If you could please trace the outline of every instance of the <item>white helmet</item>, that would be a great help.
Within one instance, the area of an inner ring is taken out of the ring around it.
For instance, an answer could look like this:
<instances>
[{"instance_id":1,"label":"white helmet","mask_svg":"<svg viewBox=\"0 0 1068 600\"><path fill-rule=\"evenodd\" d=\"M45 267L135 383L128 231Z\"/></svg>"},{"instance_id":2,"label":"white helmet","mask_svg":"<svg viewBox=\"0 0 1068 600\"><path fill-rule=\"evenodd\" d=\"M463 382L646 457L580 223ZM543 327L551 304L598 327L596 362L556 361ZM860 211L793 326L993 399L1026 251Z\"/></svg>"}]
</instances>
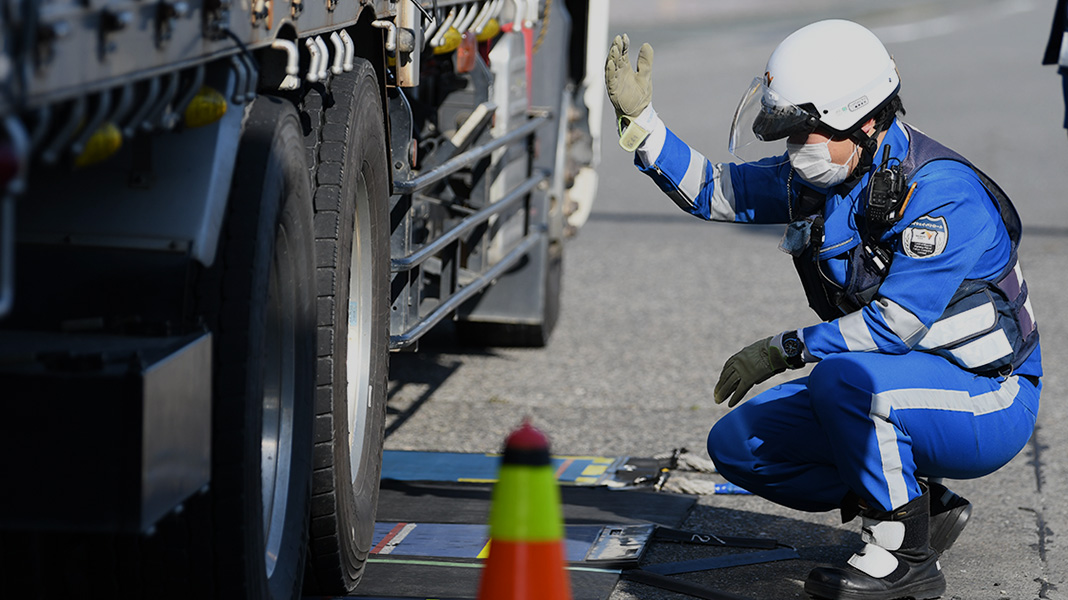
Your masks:
<instances>
[{"instance_id":1,"label":"white helmet","mask_svg":"<svg viewBox=\"0 0 1068 600\"><path fill-rule=\"evenodd\" d=\"M801 28L782 41L769 58L764 76L756 78L739 105L732 128L730 150L735 154L757 141L773 141L819 129L837 137L850 136L895 97L900 89L900 80L894 61L876 36L861 25L846 20L825 20Z\"/></svg>"}]
</instances>

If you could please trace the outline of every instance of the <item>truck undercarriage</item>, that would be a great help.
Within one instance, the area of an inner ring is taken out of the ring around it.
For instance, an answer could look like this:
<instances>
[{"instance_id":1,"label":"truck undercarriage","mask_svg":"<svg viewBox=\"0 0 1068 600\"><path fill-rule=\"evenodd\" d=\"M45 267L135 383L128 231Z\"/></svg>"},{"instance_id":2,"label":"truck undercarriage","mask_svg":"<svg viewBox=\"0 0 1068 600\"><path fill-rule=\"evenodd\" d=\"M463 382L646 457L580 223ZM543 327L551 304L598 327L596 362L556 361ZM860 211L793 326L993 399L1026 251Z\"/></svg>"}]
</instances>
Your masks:
<instances>
[{"instance_id":1,"label":"truck undercarriage","mask_svg":"<svg viewBox=\"0 0 1068 600\"><path fill-rule=\"evenodd\" d=\"M247 11L226 1L85 4L21 1L0 4L0 120L0 402L10 415L0 427L0 470L16 492L0 500L0 554L15 574L8 584L27 597L48 596L43 581L86 586L96 595L294 597L304 591L328 594L351 591L361 576L373 526L381 455L389 351L416 350L419 338L442 320L455 319L463 339L480 344L545 345L557 318L565 238L580 225L594 191L601 96L588 93L586 40L601 48L607 1L322 2L258 0ZM72 548L85 557L80 568L58 569Z\"/></svg>"}]
</instances>

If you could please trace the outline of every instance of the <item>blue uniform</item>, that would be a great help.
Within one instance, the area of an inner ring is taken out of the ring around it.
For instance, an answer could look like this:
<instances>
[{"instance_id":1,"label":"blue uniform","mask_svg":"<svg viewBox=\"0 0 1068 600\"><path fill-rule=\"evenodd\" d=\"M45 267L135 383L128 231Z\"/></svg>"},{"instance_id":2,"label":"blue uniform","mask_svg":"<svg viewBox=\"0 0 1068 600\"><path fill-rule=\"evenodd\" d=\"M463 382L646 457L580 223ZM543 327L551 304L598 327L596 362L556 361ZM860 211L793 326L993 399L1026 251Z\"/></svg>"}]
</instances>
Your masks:
<instances>
[{"instance_id":1,"label":"blue uniform","mask_svg":"<svg viewBox=\"0 0 1068 600\"><path fill-rule=\"evenodd\" d=\"M947 309L966 280L999 281L1007 271L1014 286L1027 289L999 208L971 167L951 160L937 160L920 167L901 219L881 235L880 241L893 250L889 269L871 300L851 312L799 330L807 362L817 362L809 376L777 386L747 401L718 421L709 434L708 450L718 469L728 480L770 500L801 510L818 511L836 509L850 490L884 511L894 509L921 495L917 477L975 478L1002 467L1024 447L1033 430L1040 400L1041 352L1037 346L1009 373L975 373L1006 345L1005 336L992 328L993 311L979 306L950 315ZM783 156L757 163L712 164L655 119L656 126L636 153L635 163L685 211L704 219L744 223L788 223L797 217L792 200L802 183ZM822 275L844 288L855 270L849 252L865 241L857 225L865 213L870 171L854 185L830 189L823 207L824 235L816 250ZM898 161L907 157L911 131L895 120L882 142ZM1029 300L1020 310L1030 328L1034 325ZM952 351L943 350L950 339L956 344Z\"/></svg>"}]
</instances>

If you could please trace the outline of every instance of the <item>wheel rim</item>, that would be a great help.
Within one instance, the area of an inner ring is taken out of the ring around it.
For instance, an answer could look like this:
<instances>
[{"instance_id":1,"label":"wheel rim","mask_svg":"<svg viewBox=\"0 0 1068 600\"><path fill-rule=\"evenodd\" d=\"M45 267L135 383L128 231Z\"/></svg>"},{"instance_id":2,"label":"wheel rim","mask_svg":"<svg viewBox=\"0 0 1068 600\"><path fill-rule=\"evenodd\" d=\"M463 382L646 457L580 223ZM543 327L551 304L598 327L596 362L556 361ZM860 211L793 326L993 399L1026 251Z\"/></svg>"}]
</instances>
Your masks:
<instances>
[{"instance_id":1,"label":"wheel rim","mask_svg":"<svg viewBox=\"0 0 1068 600\"><path fill-rule=\"evenodd\" d=\"M264 559L267 576L271 576L277 563L283 535L289 487L289 477L292 458L296 355L295 349L297 304L295 275L285 229L280 227L276 235L275 254L269 274L266 333L264 344L265 359L261 440L261 484L265 549Z\"/></svg>"},{"instance_id":2,"label":"wheel rim","mask_svg":"<svg viewBox=\"0 0 1068 600\"><path fill-rule=\"evenodd\" d=\"M373 273L373 259L371 255L369 221L364 216L369 208L370 197L367 184L366 171L360 171L355 188L355 214L348 287L349 292L347 355L347 414L350 478L353 485L357 479L364 447L365 425L373 392L370 377L372 314L372 287L370 279Z\"/></svg>"}]
</instances>

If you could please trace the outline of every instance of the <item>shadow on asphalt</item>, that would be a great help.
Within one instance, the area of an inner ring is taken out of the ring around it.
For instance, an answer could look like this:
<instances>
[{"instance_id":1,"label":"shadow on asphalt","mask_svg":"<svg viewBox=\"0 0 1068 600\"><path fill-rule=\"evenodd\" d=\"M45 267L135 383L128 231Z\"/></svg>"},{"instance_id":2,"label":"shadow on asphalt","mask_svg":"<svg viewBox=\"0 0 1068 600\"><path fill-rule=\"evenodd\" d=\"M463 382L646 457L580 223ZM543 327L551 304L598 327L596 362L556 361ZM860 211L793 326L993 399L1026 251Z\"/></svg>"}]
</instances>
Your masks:
<instances>
[{"instance_id":1,"label":"shadow on asphalt","mask_svg":"<svg viewBox=\"0 0 1068 600\"><path fill-rule=\"evenodd\" d=\"M417 413L422 407L449 378L455 374L462 364L462 360L454 358L458 355L477 356L492 356L497 353L491 348L464 345L459 342L454 323L450 321L443 321L420 339L415 352L405 352L391 353L387 397L387 423L385 434L387 439ZM394 400L399 396L415 396L402 408ZM411 389L418 390L413 394L404 394Z\"/></svg>"},{"instance_id":2,"label":"shadow on asphalt","mask_svg":"<svg viewBox=\"0 0 1068 600\"><path fill-rule=\"evenodd\" d=\"M808 597L803 590L804 581L810 571L817 566L842 565L862 544L857 528L847 527L841 528L769 513L698 504L680 528L690 531L721 536L768 538L795 549L799 557L795 559L692 572L671 576L677 579L722 592L756 600L782 600ZM642 561L643 569L658 564L683 562L754 551L731 548L720 548L661 542L653 544ZM673 600L687 597L624 581L619 587L638 598ZM732 502L724 498L723 503Z\"/></svg>"}]
</instances>

